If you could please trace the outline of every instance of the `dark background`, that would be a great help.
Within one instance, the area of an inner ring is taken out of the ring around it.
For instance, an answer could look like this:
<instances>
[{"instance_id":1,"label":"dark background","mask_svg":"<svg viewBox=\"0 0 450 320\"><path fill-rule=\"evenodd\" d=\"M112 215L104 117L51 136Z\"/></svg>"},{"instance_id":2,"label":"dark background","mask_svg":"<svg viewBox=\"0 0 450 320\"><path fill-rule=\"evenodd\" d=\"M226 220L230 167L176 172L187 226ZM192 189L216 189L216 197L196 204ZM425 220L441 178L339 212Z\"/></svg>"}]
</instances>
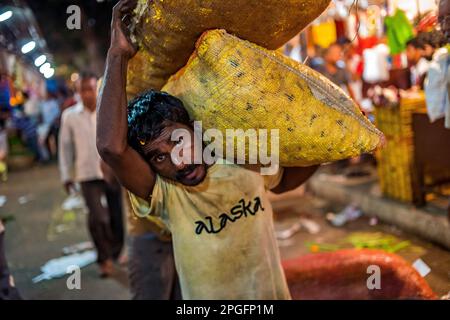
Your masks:
<instances>
[{"instance_id":1,"label":"dark background","mask_svg":"<svg viewBox=\"0 0 450 320\"><path fill-rule=\"evenodd\" d=\"M110 25L112 9L117 0L104 0L100 2L96 0L25 0L26 4L32 9L42 34L46 41L48 49L53 56L57 68L62 66L69 72L91 70L99 75L103 72L106 53L109 45ZM71 5L78 5L81 9L81 30L69 30L66 26L66 22L70 15L66 13L67 8Z\"/></svg>"}]
</instances>

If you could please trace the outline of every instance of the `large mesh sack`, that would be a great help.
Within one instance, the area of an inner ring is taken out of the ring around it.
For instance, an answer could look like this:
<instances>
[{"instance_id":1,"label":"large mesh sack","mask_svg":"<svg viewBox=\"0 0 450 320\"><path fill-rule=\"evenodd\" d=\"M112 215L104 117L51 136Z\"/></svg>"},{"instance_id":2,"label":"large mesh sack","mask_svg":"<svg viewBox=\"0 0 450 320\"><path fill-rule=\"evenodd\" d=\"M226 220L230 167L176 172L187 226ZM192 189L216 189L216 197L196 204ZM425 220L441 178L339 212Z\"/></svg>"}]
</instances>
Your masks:
<instances>
[{"instance_id":1,"label":"large mesh sack","mask_svg":"<svg viewBox=\"0 0 450 320\"><path fill-rule=\"evenodd\" d=\"M437 299L437 296L417 271L406 261L402 257L381 250L363 249L346 249L333 252L310 254L293 259L283 261L283 267L293 300L328 300L343 299L347 300L388 299ZM379 267L380 274L380 289L370 289L367 283L374 284L369 278L374 275L374 270L368 268L372 266Z\"/></svg>"},{"instance_id":2,"label":"large mesh sack","mask_svg":"<svg viewBox=\"0 0 450 320\"><path fill-rule=\"evenodd\" d=\"M284 166L305 166L343 159L373 150L379 143L382 135L368 120L349 97L338 87L317 72L284 56L279 52L267 50L261 47L228 34L223 30L213 30L204 33L198 41L195 51L186 66L169 79L163 90L181 99L193 120L202 120L203 129L217 128L226 136L226 129L279 129L279 144L280 164Z\"/></svg>"},{"instance_id":3,"label":"large mesh sack","mask_svg":"<svg viewBox=\"0 0 450 320\"><path fill-rule=\"evenodd\" d=\"M231 33L269 49L275 49L281 46L321 14L329 4L331 0L235 0L231 1L211 0L140 0L135 12L133 34L141 49L135 58L130 61L130 65L127 91L130 97L151 88L160 89L171 75L186 64L194 48L195 42L204 31L211 29L224 29Z\"/></svg>"}]
</instances>

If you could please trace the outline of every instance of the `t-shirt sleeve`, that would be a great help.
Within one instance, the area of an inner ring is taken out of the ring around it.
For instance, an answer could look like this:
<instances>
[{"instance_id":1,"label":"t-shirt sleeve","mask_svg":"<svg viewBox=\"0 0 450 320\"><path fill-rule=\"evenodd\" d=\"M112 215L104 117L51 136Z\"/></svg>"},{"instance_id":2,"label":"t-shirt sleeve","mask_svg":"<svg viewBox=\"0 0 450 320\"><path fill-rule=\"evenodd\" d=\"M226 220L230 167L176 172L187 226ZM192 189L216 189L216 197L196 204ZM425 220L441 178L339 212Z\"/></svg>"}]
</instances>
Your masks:
<instances>
[{"instance_id":1,"label":"t-shirt sleeve","mask_svg":"<svg viewBox=\"0 0 450 320\"><path fill-rule=\"evenodd\" d=\"M276 173L272 175L263 175L264 183L266 190L270 190L276 187L281 181L283 177L284 172L284 168L280 167Z\"/></svg>"},{"instance_id":2,"label":"t-shirt sleeve","mask_svg":"<svg viewBox=\"0 0 450 320\"><path fill-rule=\"evenodd\" d=\"M157 175L156 179L152 194L146 199L141 198L128 191L131 207L133 212L136 216L141 217L156 216L161 217L163 209L163 203L164 199L163 194L163 182L161 178Z\"/></svg>"}]
</instances>

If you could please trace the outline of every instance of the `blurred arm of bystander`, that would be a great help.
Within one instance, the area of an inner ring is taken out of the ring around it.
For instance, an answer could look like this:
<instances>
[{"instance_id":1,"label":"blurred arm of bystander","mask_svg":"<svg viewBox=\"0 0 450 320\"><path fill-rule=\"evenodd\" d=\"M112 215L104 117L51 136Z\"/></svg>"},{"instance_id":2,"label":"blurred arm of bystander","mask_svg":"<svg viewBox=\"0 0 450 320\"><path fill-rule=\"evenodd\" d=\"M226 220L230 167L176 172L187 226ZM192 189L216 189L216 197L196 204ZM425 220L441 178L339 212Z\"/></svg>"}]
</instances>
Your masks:
<instances>
[{"instance_id":1,"label":"blurred arm of bystander","mask_svg":"<svg viewBox=\"0 0 450 320\"><path fill-rule=\"evenodd\" d=\"M69 110L68 110L63 113L61 120L61 124L59 136L59 167L60 171L61 179L67 192L70 193L70 189L73 183L73 177L74 161L75 153L74 146L73 135L70 123Z\"/></svg>"}]
</instances>

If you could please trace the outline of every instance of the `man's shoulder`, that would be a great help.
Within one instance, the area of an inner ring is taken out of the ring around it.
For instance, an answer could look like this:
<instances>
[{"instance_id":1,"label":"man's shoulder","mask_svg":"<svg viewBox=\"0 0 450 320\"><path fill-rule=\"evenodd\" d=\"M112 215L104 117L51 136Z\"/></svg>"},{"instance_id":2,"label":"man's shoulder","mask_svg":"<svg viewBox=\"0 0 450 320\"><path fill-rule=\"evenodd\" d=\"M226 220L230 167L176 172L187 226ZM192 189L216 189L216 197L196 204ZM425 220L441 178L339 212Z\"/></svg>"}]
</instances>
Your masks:
<instances>
[{"instance_id":1,"label":"man's shoulder","mask_svg":"<svg viewBox=\"0 0 450 320\"><path fill-rule=\"evenodd\" d=\"M77 116L82 110L82 104L80 103L78 103L70 107L63 111L62 116L62 118L66 120Z\"/></svg>"}]
</instances>

